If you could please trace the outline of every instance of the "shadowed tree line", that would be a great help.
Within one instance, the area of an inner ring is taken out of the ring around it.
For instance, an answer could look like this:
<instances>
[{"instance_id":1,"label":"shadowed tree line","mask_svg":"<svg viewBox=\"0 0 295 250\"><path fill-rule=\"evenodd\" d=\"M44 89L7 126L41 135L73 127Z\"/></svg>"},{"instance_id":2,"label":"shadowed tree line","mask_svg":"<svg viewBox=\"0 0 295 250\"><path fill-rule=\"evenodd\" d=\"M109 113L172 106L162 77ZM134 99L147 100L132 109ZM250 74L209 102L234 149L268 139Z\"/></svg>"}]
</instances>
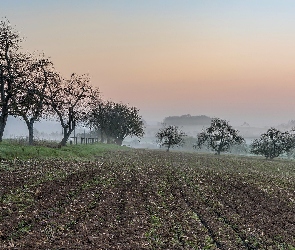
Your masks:
<instances>
[{"instance_id":1,"label":"shadowed tree line","mask_svg":"<svg viewBox=\"0 0 295 250\"><path fill-rule=\"evenodd\" d=\"M34 129L34 123L43 119L55 119L60 122L63 132L63 137L59 145L64 146L77 125L90 126L100 130L102 135L105 135L109 142L114 142L120 145L126 136L143 136L143 122L138 109L124 104L111 102L105 102L101 99L99 90L90 84L90 80L88 75L78 75L74 73L68 78L64 78L55 69L53 62L43 54L23 52L21 49L21 43L23 40L8 20L5 19L0 22L0 141L2 141L4 131L7 121L8 116L21 117L26 123L28 130L29 145L33 144L34 137L33 133Z\"/></svg>"}]
</instances>

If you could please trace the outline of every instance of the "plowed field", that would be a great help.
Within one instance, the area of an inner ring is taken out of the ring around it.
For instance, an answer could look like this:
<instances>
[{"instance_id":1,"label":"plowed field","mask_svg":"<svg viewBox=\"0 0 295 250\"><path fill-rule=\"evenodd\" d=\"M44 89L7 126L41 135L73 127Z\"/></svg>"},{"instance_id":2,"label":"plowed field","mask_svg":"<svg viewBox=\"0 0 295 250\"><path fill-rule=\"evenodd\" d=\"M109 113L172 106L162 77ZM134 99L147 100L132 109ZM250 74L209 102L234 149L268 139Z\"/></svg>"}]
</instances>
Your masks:
<instances>
[{"instance_id":1,"label":"plowed field","mask_svg":"<svg viewBox=\"0 0 295 250\"><path fill-rule=\"evenodd\" d=\"M20 160L2 161L0 165L0 249L295 249L295 162L284 160L267 161L261 158L225 156L141 150L121 152L110 152L94 161L66 161L58 159L44 160L33 159L24 161Z\"/></svg>"}]
</instances>

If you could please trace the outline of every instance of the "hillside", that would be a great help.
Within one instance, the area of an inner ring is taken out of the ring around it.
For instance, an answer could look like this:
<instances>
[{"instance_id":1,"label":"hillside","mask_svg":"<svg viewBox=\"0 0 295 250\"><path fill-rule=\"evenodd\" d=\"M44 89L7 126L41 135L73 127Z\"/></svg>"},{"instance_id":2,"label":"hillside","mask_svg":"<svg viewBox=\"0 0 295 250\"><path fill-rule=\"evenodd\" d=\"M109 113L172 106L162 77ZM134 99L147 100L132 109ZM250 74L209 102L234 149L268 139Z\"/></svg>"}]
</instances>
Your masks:
<instances>
[{"instance_id":1,"label":"hillside","mask_svg":"<svg viewBox=\"0 0 295 250\"><path fill-rule=\"evenodd\" d=\"M258 157L217 156L208 154L186 153L140 150L125 150L111 149L97 150L98 154L88 160L88 156L63 159L59 157L24 159L18 158L2 159L0 165L0 193L1 197L0 220L0 249L295 249L295 162L282 160L268 161Z\"/></svg>"},{"instance_id":2,"label":"hillside","mask_svg":"<svg viewBox=\"0 0 295 250\"><path fill-rule=\"evenodd\" d=\"M184 126L199 126L210 125L211 121L211 118L207 116L203 115L197 116L192 116L188 114L189 115L175 116L170 116L165 118L163 122L164 123L169 125Z\"/></svg>"}]
</instances>

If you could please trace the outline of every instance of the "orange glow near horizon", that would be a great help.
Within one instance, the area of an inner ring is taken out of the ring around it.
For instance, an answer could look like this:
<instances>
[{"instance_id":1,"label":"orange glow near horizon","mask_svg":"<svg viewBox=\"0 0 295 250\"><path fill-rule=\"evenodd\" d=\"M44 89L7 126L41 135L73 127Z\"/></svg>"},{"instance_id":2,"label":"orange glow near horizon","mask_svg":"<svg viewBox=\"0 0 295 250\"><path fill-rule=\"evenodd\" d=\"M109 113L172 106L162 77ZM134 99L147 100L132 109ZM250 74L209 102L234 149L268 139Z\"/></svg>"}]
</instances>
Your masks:
<instances>
[{"instance_id":1,"label":"orange glow near horizon","mask_svg":"<svg viewBox=\"0 0 295 250\"><path fill-rule=\"evenodd\" d=\"M292 109L295 105L295 73L294 69L295 53L294 47L295 39L295 24L293 18L295 4L278 4L274 1L266 2L264 8L253 2L246 3L241 1L210 4L187 0L187 7L176 1L170 1L168 5L162 5L156 1L149 1L150 5L129 0L124 3L114 0L94 4L87 0L84 5L77 1L72 1L72 5L61 4L56 1L47 1L47 13L41 8L42 4L34 8L14 6L13 11L9 4L0 11L1 16L6 16L26 38L23 46L25 50L32 50L44 51L53 61L57 70L66 77L75 72L79 74L89 73L92 83L100 88L104 98L126 102L139 108L142 112L143 117L149 120L160 120L169 115L191 114L196 115L201 114L224 117L237 123L247 121L259 124L281 123L293 119L295 115Z\"/></svg>"}]
</instances>

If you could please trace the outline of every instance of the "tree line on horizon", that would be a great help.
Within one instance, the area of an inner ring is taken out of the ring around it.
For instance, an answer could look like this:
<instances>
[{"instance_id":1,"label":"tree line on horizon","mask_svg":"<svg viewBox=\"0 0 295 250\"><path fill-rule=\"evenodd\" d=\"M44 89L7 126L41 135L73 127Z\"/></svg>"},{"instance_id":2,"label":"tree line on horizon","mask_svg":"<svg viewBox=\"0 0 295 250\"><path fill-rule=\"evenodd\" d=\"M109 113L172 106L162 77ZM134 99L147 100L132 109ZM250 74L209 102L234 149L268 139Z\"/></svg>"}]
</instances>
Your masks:
<instances>
[{"instance_id":1,"label":"tree line on horizon","mask_svg":"<svg viewBox=\"0 0 295 250\"><path fill-rule=\"evenodd\" d=\"M241 146L247 152L247 148L245 140L239 133L239 131L233 128L228 121L218 118L212 118L210 126L204 129L197 136L197 140L193 147L193 148L198 149L206 148L214 152L219 155L223 152L230 152L234 147ZM295 128L284 132L272 127L265 132L261 134L259 138L253 140L250 146L249 154L261 155L271 160L285 153L289 156L295 148ZM184 146L186 134L176 125L169 125L163 124L163 126L156 134L158 144L167 148L167 151L174 147Z\"/></svg>"},{"instance_id":2,"label":"tree line on horizon","mask_svg":"<svg viewBox=\"0 0 295 250\"><path fill-rule=\"evenodd\" d=\"M63 137L59 146L64 146L77 125L81 125L91 127L100 131L101 135L101 142L114 142L120 145L126 136L143 136L144 132L142 118L139 114L139 109L125 104L102 100L99 89L91 85L89 76L85 74L81 75L74 73L68 78L64 78L56 70L52 61L43 54L25 52L21 51L21 44L23 40L7 19L0 20L0 142L2 140L8 116L21 117L25 122L28 129L29 144L33 146L34 138L34 123L43 119L55 119L59 122L63 130Z\"/></svg>"}]
</instances>

